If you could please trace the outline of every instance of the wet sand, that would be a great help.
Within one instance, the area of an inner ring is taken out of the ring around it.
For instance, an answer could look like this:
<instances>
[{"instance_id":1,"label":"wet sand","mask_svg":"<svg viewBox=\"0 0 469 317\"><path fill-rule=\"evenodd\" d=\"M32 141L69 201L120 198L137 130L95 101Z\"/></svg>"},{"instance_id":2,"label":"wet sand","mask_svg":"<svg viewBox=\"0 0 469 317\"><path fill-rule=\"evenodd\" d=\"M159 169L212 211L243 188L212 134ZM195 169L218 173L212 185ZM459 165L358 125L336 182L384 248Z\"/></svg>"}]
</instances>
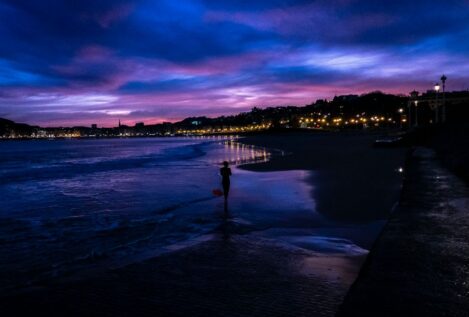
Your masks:
<instances>
[{"instance_id":1,"label":"wet sand","mask_svg":"<svg viewBox=\"0 0 469 317\"><path fill-rule=\"evenodd\" d=\"M278 224L273 227L252 228L235 214L220 219L220 225L210 234L200 238L200 243L189 245L175 245L172 252L153 257L149 256L143 261L118 268L110 267L99 274L77 281L52 281L37 286L35 290L0 297L3 316L134 316L333 316L337 311L350 286L355 279L370 247L384 224L399 194L402 176L396 171L403 164L405 153L404 149L377 149L370 147L375 136L363 135L319 135L306 133L251 136L240 142L282 150L291 154L283 156L274 156L270 162L244 166L245 169L258 171L303 170L309 171L313 209L321 219L308 222L302 220L303 226Z\"/></svg>"},{"instance_id":2,"label":"wet sand","mask_svg":"<svg viewBox=\"0 0 469 317\"><path fill-rule=\"evenodd\" d=\"M372 145L377 136L372 134L355 133L291 133L251 136L243 139L239 142L283 150L290 155L273 157L270 162L258 164L246 165L242 168L254 171L270 171L299 169L314 171L309 181L315 187L312 194L315 201L317 211L329 219L336 221L348 223L366 223L372 221L386 219L399 197L402 180L402 175L397 170L404 165L406 148L373 148Z\"/></svg>"},{"instance_id":3,"label":"wet sand","mask_svg":"<svg viewBox=\"0 0 469 317\"><path fill-rule=\"evenodd\" d=\"M321 263L329 268L334 267L333 272L326 276L317 273L317 268L308 271L308 259L314 259L314 254L301 249L291 249L277 244L267 243L240 236L228 238L226 234L220 234L210 241L182 251L162 256L117 270L112 270L88 280L71 283L48 285L43 289L12 297L1 299L2 316L200 316L333 316L347 289L342 277L351 274L346 270L354 266L341 259L329 258L329 263Z\"/></svg>"}]
</instances>

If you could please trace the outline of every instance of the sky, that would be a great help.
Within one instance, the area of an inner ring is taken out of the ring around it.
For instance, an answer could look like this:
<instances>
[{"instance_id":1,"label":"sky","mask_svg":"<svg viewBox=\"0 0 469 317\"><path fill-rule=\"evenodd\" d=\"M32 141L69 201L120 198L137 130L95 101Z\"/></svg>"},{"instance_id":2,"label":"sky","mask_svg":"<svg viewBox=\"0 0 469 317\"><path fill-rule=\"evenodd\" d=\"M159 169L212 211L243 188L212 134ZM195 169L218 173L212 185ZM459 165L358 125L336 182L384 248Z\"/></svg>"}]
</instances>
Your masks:
<instances>
[{"instance_id":1,"label":"sky","mask_svg":"<svg viewBox=\"0 0 469 317\"><path fill-rule=\"evenodd\" d=\"M448 77L447 90L465 90L469 88L469 0L406 0L290 0L79 0L0 0L0 117L41 126L66 126L81 125L116 126L119 119L129 125L142 121L147 124L179 120L189 116L215 116L239 113L257 107L294 105L301 106L321 98L330 98L343 94L359 94L377 90L385 92L405 94L414 89L424 91L431 88L443 73Z\"/></svg>"}]
</instances>

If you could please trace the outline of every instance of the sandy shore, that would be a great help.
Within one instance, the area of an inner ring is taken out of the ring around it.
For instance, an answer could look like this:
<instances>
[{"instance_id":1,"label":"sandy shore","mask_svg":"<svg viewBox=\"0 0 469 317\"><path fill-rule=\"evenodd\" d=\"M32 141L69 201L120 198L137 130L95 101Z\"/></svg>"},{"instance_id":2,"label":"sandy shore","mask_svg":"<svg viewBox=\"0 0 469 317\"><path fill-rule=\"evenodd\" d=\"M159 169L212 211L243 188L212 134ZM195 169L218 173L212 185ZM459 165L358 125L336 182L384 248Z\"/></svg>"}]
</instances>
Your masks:
<instances>
[{"instance_id":1,"label":"sandy shore","mask_svg":"<svg viewBox=\"0 0 469 317\"><path fill-rule=\"evenodd\" d=\"M270 162L246 166L242 168L257 171L308 170L314 204L313 208L325 221L312 226L253 229L232 215L231 219L220 219L220 225L212 234L201 238L202 243L186 246L175 246L174 251L120 268L109 268L98 275L79 281L50 281L29 292L0 297L0 304L5 316L83 316L314 316L331 316L335 314L366 257L366 251L376 238L399 195L402 177L397 170L404 163L405 149L376 149L371 147L375 136L359 135L294 133L290 134L261 135L245 138L241 142L286 151L289 155L273 157Z\"/></svg>"},{"instance_id":2,"label":"sandy shore","mask_svg":"<svg viewBox=\"0 0 469 317\"><path fill-rule=\"evenodd\" d=\"M373 148L372 143L378 136L369 134L315 133L280 133L278 134L251 136L241 140L243 143L279 149L291 154L280 157L273 157L271 161L261 164L246 165L242 168L255 171L269 171L295 169L312 170L313 174L309 180L314 187L312 194L316 202L316 208L318 212L331 219L342 222L365 223L370 221L386 219L398 199L402 182L402 175L397 170L404 165L406 148Z\"/></svg>"}]
</instances>

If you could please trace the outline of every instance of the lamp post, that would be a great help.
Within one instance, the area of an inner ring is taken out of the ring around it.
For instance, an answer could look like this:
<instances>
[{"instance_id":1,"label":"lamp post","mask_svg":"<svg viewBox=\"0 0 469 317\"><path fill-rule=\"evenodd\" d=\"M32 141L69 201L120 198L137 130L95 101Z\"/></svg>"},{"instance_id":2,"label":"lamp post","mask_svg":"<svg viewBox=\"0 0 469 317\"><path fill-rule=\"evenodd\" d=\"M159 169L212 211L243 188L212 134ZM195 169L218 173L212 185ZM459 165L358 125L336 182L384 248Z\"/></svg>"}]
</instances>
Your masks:
<instances>
[{"instance_id":1,"label":"lamp post","mask_svg":"<svg viewBox=\"0 0 469 317\"><path fill-rule=\"evenodd\" d=\"M403 114L404 110L403 108L399 108L398 111L399 115L400 129L402 129L403 123Z\"/></svg>"},{"instance_id":2,"label":"lamp post","mask_svg":"<svg viewBox=\"0 0 469 317\"><path fill-rule=\"evenodd\" d=\"M416 100L414 101L415 107L415 126L418 127L418 101Z\"/></svg>"},{"instance_id":3,"label":"lamp post","mask_svg":"<svg viewBox=\"0 0 469 317\"><path fill-rule=\"evenodd\" d=\"M438 99L438 95L440 88L440 87L439 83L436 83L434 87L435 93L435 123L438 124L439 122L439 110Z\"/></svg>"},{"instance_id":4,"label":"lamp post","mask_svg":"<svg viewBox=\"0 0 469 317\"><path fill-rule=\"evenodd\" d=\"M442 107L442 122L445 123L446 121L446 106L445 89L445 83L447 79L448 78L444 75L442 75L441 79L440 77L442 84L442 100L443 98Z\"/></svg>"}]
</instances>

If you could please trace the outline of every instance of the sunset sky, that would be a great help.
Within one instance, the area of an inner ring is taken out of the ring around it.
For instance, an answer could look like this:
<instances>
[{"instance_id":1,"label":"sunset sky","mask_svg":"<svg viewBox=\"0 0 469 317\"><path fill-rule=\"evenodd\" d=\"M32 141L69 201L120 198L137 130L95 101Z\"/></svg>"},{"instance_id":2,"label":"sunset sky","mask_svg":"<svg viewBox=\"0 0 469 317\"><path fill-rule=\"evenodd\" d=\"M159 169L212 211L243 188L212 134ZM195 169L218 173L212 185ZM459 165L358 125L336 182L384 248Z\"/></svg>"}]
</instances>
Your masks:
<instances>
[{"instance_id":1,"label":"sunset sky","mask_svg":"<svg viewBox=\"0 0 469 317\"><path fill-rule=\"evenodd\" d=\"M469 0L422 1L330 0L307 1L269 0L256 1L162 0L121 1L101 0L28 0L0 1L0 117L22 122L47 126L97 124L101 126L116 126L118 119L127 124L143 121L148 124L164 121L172 121L195 115L215 116L241 112L256 106L304 105L320 98L329 98L341 94L358 94L374 90L405 94L414 89L422 91L430 89L443 73L448 77L448 90L469 89Z\"/></svg>"}]
</instances>

